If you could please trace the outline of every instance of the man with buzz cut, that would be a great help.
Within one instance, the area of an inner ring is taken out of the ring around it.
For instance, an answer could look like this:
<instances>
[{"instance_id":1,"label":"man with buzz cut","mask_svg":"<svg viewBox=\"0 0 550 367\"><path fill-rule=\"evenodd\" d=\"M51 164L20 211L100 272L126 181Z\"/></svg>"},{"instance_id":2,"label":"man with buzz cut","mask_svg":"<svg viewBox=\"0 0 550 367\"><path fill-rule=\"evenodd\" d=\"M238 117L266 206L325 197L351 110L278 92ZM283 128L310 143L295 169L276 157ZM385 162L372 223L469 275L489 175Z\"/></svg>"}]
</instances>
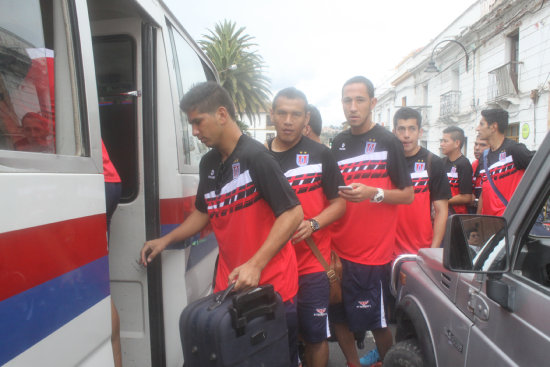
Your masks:
<instances>
[{"instance_id":1,"label":"man with buzz cut","mask_svg":"<svg viewBox=\"0 0 550 367\"><path fill-rule=\"evenodd\" d=\"M195 85L183 96L180 107L186 114L194 135L207 146L213 148L201 158L199 169L199 182L194 211L176 228L162 237L146 242L141 251L141 262L146 266L170 244L181 241L197 233L210 222L218 243L219 255L215 285L215 292L226 289L232 282L237 290L249 289L264 284L271 284L280 295L285 305L289 339L290 359L289 366L298 366L296 299L298 288L297 265L295 253L289 240L302 222L303 212L295 193L289 185L278 163L264 146L242 133L236 122L235 107L227 91L213 81Z\"/></svg>"},{"instance_id":2,"label":"man with buzz cut","mask_svg":"<svg viewBox=\"0 0 550 367\"><path fill-rule=\"evenodd\" d=\"M468 214L468 207L472 202L472 194L473 190L472 185L472 175L473 177L472 167L468 159L462 154L461 150L465 141L464 131L460 128L455 126L451 126L443 130L443 136L440 142L441 153L446 156L443 160L445 168L451 189L452 197L449 201L449 215L456 214Z\"/></svg>"},{"instance_id":3,"label":"man with buzz cut","mask_svg":"<svg viewBox=\"0 0 550 367\"><path fill-rule=\"evenodd\" d=\"M488 140L489 149L485 150L479 164L484 168L486 160L487 169L482 176L482 192L478 207L478 213L489 215L502 215L508 202L513 194L533 156L534 152L529 151L524 144L517 143L505 137L509 116L507 111L498 108L481 111L481 118L477 130L479 138ZM488 176L489 175L493 183L492 185Z\"/></svg>"},{"instance_id":4,"label":"man with buzz cut","mask_svg":"<svg viewBox=\"0 0 550 367\"><path fill-rule=\"evenodd\" d=\"M331 149L336 158L345 181L350 188L342 188L339 193L347 202L346 214L333 225L333 248L342 261L342 303L330 307L330 316L338 341L350 367L358 367L360 363L354 339L354 332L372 331L381 360L392 345L393 338L386 321L390 267L394 252L398 204L410 204L414 198L412 183L407 167L402 143L390 132L372 121L372 110L377 103L372 82L364 77L358 76L346 81L342 89L342 102L344 114L351 128L335 136Z\"/></svg>"},{"instance_id":5,"label":"man with buzz cut","mask_svg":"<svg viewBox=\"0 0 550 367\"><path fill-rule=\"evenodd\" d=\"M267 142L268 148L280 163L283 171L301 203L304 213L304 219L298 228L292 239L298 263L299 285L297 305L299 332L305 343L305 362L308 367L327 367L329 352L327 339L328 331L329 280L324 266L316 256L322 256L326 265L330 263L331 245L331 238L328 226L344 214L346 205L345 200L338 196L338 186L345 185L337 164L328 148L302 135L310 117L306 95L295 88L289 87L278 92L273 101L271 112L271 120L274 124L277 133L276 137ZM320 254L315 254L316 248Z\"/></svg>"},{"instance_id":6,"label":"man with buzz cut","mask_svg":"<svg viewBox=\"0 0 550 367\"><path fill-rule=\"evenodd\" d=\"M310 104L308 107L308 111L310 115L309 121L304 128L303 135L321 144L320 136L322 131L322 118L319 110L315 106Z\"/></svg>"}]
</instances>

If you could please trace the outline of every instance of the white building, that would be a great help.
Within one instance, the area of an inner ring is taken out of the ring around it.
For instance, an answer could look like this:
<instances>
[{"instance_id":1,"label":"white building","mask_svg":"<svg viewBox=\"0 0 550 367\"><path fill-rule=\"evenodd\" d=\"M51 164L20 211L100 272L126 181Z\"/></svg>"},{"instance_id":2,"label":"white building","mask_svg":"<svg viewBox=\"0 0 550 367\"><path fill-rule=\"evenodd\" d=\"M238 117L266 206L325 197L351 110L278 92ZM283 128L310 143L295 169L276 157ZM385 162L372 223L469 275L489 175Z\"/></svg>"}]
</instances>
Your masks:
<instances>
[{"instance_id":1,"label":"white building","mask_svg":"<svg viewBox=\"0 0 550 367\"><path fill-rule=\"evenodd\" d=\"M397 67L395 73L376 89L378 103L374 111L374 121L391 129L395 111L403 105L418 109L422 112L424 133L422 144L435 153L439 152L439 141L445 128L454 125L463 128L468 138L464 150L469 159L473 159L473 145L476 135L475 129L481 117L480 112L486 108L502 107L510 113L510 124L507 135L534 150L538 147L549 129L550 33L550 4L541 0L480 0L469 8L425 47L412 53ZM438 71L430 73L426 71L432 56Z\"/></svg>"},{"instance_id":2,"label":"white building","mask_svg":"<svg viewBox=\"0 0 550 367\"><path fill-rule=\"evenodd\" d=\"M248 127L247 134L256 140L262 143L262 144L266 142L266 140L274 138L276 134L275 128L270 118L270 113L262 112L256 117L255 121L250 121L246 115L243 116L243 121Z\"/></svg>"}]
</instances>

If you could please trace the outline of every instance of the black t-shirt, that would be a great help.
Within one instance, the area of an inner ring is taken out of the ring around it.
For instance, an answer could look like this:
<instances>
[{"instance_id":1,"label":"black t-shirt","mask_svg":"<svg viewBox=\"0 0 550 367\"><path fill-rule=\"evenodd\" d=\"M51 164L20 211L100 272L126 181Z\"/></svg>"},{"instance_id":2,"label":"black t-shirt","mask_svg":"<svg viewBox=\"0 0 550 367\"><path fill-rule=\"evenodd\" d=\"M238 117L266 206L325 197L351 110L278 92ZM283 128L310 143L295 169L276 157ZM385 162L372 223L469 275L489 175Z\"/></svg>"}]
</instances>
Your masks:
<instances>
[{"instance_id":1,"label":"black t-shirt","mask_svg":"<svg viewBox=\"0 0 550 367\"><path fill-rule=\"evenodd\" d=\"M472 194L473 190L472 185L472 178L473 174L472 167L468 159L462 155L454 161L450 161L447 157L443 158L443 162L450 186L453 197L460 194ZM468 205L464 204L458 205L450 205L450 212L453 212L457 214L464 214L468 213Z\"/></svg>"},{"instance_id":2,"label":"black t-shirt","mask_svg":"<svg viewBox=\"0 0 550 367\"><path fill-rule=\"evenodd\" d=\"M262 144L243 134L240 138L234 150L222 164L220 152L214 149L205 154L200 163L200 180L195 205L198 210L208 215L219 246L219 259L216 278L216 291L225 289L228 284L228 277L232 270L249 260L264 243L277 216L300 203L285 177L277 161ZM297 280L298 276L296 258L292 245L288 242L270 261L261 273L260 284L272 284L285 302L295 296L298 288Z\"/></svg>"},{"instance_id":3,"label":"black t-shirt","mask_svg":"<svg viewBox=\"0 0 550 367\"><path fill-rule=\"evenodd\" d=\"M271 152L280 163L287 179L297 195L302 205L305 219L310 219L315 217L329 205L329 201L338 197L338 186L344 184L338 165L328 148L306 137L302 137L300 141L293 147L283 152ZM299 275L326 271L304 240L298 243L294 243L298 264ZM312 238L327 263L330 263L331 241L330 231L327 226L312 234ZM267 143L271 150L272 140Z\"/></svg>"}]
</instances>

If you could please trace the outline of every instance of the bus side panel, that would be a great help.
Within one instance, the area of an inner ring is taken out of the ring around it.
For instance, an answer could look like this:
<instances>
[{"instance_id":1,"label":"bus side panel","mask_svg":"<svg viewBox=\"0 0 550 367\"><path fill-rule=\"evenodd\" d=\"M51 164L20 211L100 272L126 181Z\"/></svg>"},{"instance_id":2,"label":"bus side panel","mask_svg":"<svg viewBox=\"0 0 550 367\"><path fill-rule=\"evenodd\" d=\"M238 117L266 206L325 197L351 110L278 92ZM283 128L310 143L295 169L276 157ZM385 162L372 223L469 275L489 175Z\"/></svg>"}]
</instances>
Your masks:
<instances>
[{"instance_id":1,"label":"bus side panel","mask_svg":"<svg viewBox=\"0 0 550 367\"><path fill-rule=\"evenodd\" d=\"M98 341L110 340L110 306L103 175L25 173L21 174L2 173L0 179L2 209L0 224L0 281L2 285L0 293L0 345L0 365L10 361L7 365L30 365L46 361L45 356L55 359L55 364L61 366L75 365L98 347Z\"/></svg>"}]
</instances>

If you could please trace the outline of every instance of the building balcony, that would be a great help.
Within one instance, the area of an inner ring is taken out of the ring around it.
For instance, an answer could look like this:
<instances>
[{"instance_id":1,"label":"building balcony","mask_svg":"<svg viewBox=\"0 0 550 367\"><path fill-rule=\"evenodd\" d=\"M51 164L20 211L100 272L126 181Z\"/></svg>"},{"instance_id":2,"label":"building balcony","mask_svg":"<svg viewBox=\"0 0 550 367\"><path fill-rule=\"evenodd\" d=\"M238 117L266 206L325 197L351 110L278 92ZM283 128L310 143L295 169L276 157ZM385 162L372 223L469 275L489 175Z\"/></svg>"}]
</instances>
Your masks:
<instances>
[{"instance_id":1,"label":"building balcony","mask_svg":"<svg viewBox=\"0 0 550 367\"><path fill-rule=\"evenodd\" d=\"M445 93L440 96L440 118L448 117L459 114L460 110L460 104L459 106L461 92L453 90Z\"/></svg>"},{"instance_id":2,"label":"building balcony","mask_svg":"<svg viewBox=\"0 0 550 367\"><path fill-rule=\"evenodd\" d=\"M519 91L518 86L519 62L510 62L493 70L488 73L488 95L487 97L488 101L496 101L505 99L509 99L507 97L516 97Z\"/></svg>"}]
</instances>

